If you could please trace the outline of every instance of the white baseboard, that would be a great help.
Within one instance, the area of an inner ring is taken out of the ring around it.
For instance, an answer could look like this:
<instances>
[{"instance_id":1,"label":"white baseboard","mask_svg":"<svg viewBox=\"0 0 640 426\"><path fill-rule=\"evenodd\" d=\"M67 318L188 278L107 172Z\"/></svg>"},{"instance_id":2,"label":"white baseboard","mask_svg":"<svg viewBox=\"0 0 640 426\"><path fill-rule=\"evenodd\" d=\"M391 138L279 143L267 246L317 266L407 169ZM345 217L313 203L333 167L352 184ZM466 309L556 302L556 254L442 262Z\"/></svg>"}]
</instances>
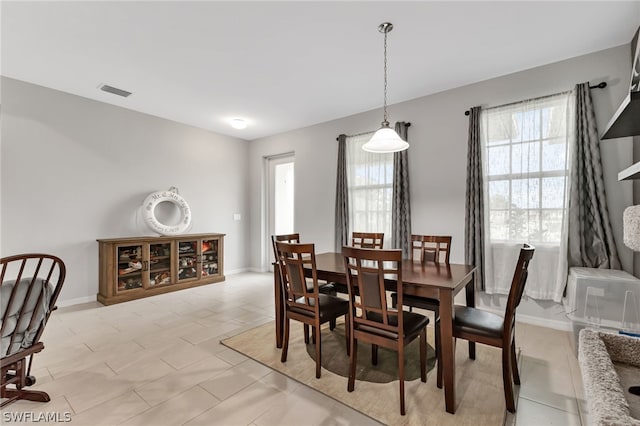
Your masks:
<instances>
[{"instance_id":1,"label":"white baseboard","mask_svg":"<svg viewBox=\"0 0 640 426\"><path fill-rule=\"evenodd\" d=\"M516 313L516 321L533 325L545 327L563 331L573 331L572 322L568 321L559 320L544 318L539 317L530 315L525 315ZM484 307L479 308L499 315L504 316L504 310L497 310Z\"/></svg>"},{"instance_id":2,"label":"white baseboard","mask_svg":"<svg viewBox=\"0 0 640 426\"><path fill-rule=\"evenodd\" d=\"M60 300L56 302L56 306L60 307L60 308L86 303L94 302L97 300L95 295L93 296L89 296L64 300Z\"/></svg>"},{"instance_id":3,"label":"white baseboard","mask_svg":"<svg viewBox=\"0 0 640 426\"><path fill-rule=\"evenodd\" d=\"M261 273L270 272L268 269L266 269L259 267L251 267L247 269L251 272Z\"/></svg>"}]
</instances>

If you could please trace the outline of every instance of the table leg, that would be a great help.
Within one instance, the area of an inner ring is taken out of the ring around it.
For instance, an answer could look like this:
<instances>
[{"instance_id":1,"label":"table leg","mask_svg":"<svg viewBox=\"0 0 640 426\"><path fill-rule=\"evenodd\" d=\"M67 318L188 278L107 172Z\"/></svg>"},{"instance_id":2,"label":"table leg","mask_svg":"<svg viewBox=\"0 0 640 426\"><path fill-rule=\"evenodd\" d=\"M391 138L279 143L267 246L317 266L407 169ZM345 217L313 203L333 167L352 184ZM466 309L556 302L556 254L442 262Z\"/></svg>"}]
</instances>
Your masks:
<instances>
[{"instance_id":1,"label":"table leg","mask_svg":"<svg viewBox=\"0 0 640 426\"><path fill-rule=\"evenodd\" d=\"M283 294L280 276L279 266L278 268L277 264L274 268L274 281L275 315L275 322L276 344L276 348L282 348L283 342L284 317Z\"/></svg>"},{"instance_id":2,"label":"table leg","mask_svg":"<svg viewBox=\"0 0 640 426\"><path fill-rule=\"evenodd\" d=\"M477 269L473 272L473 276L470 283L466 285L465 289L467 306L470 307L475 307L475 290L477 282ZM476 357L476 343L471 341L468 342L469 350L469 358L475 361Z\"/></svg>"},{"instance_id":3,"label":"table leg","mask_svg":"<svg viewBox=\"0 0 640 426\"><path fill-rule=\"evenodd\" d=\"M455 340L453 336L453 293L440 288L440 324L441 346L441 360L443 363L442 367L445 398L446 411L452 414L455 414Z\"/></svg>"}]
</instances>

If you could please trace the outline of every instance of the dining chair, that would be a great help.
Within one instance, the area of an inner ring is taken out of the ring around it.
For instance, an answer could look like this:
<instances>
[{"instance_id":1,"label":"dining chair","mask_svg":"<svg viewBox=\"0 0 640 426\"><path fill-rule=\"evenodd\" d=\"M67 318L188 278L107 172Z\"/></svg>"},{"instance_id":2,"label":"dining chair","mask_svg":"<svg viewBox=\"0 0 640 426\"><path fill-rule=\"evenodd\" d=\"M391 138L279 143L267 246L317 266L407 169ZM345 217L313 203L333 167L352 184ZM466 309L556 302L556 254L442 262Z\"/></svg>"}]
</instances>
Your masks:
<instances>
[{"instance_id":1,"label":"dining chair","mask_svg":"<svg viewBox=\"0 0 640 426\"><path fill-rule=\"evenodd\" d=\"M521 249L508 296L504 317L493 313L470 307L455 305L455 316L453 326L453 337L492 346L502 348L502 367L503 383L506 406L509 412L515 412L515 402L513 390L513 384L520 385L520 379L517 365L515 341L515 314L522 297L528 273L528 265L533 256L535 248L525 243Z\"/></svg>"},{"instance_id":2,"label":"dining chair","mask_svg":"<svg viewBox=\"0 0 640 426\"><path fill-rule=\"evenodd\" d=\"M351 246L358 248L368 248L383 249L384 233L353 232L352 232Z\"/></svg>"},{"instance_id":3,"label":"dining chair","mask_svg":"<svg viewBox=\"0 0 640 426\"><path fill-rule=\"evenodd\" d=\"M350 327L350 365L347 391L354 391L357 360L357 345L358 341L372 344L372 364L377 365L378 346L382 346L398 352L398 371L400 391L400 414L405 416L404 373L404 347L416 338L420 338L420 361L421 381L426 383L426 327L429 322L427 317L417 313L407 312L402 309L403 293L402 268L402 250L361 249L345 246L342 251L344 259L349 295L349 308L351 316ZM399 309L392 309L387 302L385 281L395 278Z\"/></svg>"},{"instance_id":4,"label":"dining chair","mask_svg":"<svg viewBox=\"0 0 640 426\"><path fill-rule=\"evenodd\" d=\"M442 263L449 265L452 236L438 236L420 235L412 234L411 239L410 261L414 262L418 259L422 265L427 262ZM403 300L403 304L409 307L410 312L414 307L418 308L433 311L435 322L434 326L435 334L436 354L438 362L437 369L437 387L442 389L442 377L440 337L439 300L431 298L406 295ZM397 302L397 296L394 292L391 296L394 308Z\"/></svg>"},{"instance_id":5,"label":"dining chair","mask_svg":"<svg viewBox=\"0 0 640 426\"><path fill-rule=\"evenodd\" d=\"M278 262L278 256L276 246L276 242L300 243L300 233L295 233L291 234L272 235L271 237L275 260ZM337 295L335 284L327 282L325 283L319 283L319 292L324 294L328 294L333 296ZM305 324L304 329L305 343L309 343L309 328ZM336 321L330 321L330 328L331 330L335 329L336 325ZM283 292L284 295L284 289Z\"/></svg>"},{"instance_id":6,"label":"dining chair","mask_svg":"<svg viewBox=\"0 0 640 426\"><path fill-rule=\"evenodd\" d=\"M384 233L356 232L352 232L351 242L351 246L357 248L382 249L384 241ZM347 285L340 283L332 283L336 291L342 293L348 293Z\"/></svg>"},{"instance_id":7,"label":"dining chair","mask_svg":"<svg viewBox=\"0 0 640 426\"><path fill-rule=\"evenodd\" d=\"M312 327L316 357L316 378L320 378L321 372L321 325L344 315L347 347L347 353L350 333L349 324L349 302L341 298L319 292L314 244L299 244L280 242L275 242L279 261L278 265L285 289L285 320L284 337L281 362L286 362L288 351L290 320L297 320L308 326ZM309 287L304 271L305 267L311 268L311 284Z\"/></svg>"}]
</instances>

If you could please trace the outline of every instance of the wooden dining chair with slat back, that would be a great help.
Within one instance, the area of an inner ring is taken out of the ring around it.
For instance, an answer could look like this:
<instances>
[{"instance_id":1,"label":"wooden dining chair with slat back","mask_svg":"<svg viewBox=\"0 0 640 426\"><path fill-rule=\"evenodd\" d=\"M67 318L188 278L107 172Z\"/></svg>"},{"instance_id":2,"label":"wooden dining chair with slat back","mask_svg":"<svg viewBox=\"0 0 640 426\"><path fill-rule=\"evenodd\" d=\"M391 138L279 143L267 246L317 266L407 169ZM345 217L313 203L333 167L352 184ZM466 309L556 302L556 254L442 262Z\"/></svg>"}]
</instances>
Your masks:
<instances>
[{"instance_id":1,"label":"wooden dining chair with slat back","mask_svg":"<svg viewBox=\"0 0 640 426\"><path fill-rule=\"evenodd\" d=\"M452 236L440 236L418 235L411 235L411 243L410 258L412 262L418 261L423 264L429 262L449 264ZM424 297L406 295L403 300L403 304L409 308L412 312L413 307L432 311L434 314L435 322L434 327L435 333L436 353L438 361L437 370L437 387L442 389L442 369L440 345L439 301L436 299ZM393 307L397 305L397 296L395 293L391 295Z\"/></svg>"},{"instance_id":2,"label":"wooden dining chair with slat back","mask_svg":"<svg viewBox=\"0 0 640 426\"><path fill-rule=\"evenodd\" d=\"M357 360L357 341L372 344L372 364L377 364L378 345L398 352L398 369L400 392L400 414L405 416L404 373L404 347L416 338L420 338L420 369L422 382L426 382L426 327L429 321L427 317L417 313L406 312L402 309L403 293L402 270L402 250L361 249L344 246L343 252L348 285L351 320L350 363L348 386L347 391L354 391ZM393 309L388 306L385 285L385 278L396 279L399 309Z\"/></svg>"},{"instance_id":3,"label":"wooden dining chair with slat back","mask_svg":"<svg viewBox=\"0 0 640 426\"><path fill-rule=\"evenodd\" d=\"M300 233L295 233L291 234L272 235L271 238L275 261L278 262L278 257L276 245L276 242L300 243ZM337 292L334 283L319 283L319 292L325 294L336 296ZM304 330L305 343L309 343L309 328L305 323ZM335 329L336 325L336 321L330 321L330 328L331 330ZM283 285L282 282L282 276L281 279L281 285ZM283 290L282 294L284 294L284 286Z\"/></svg>"},{"instance_id":4,"label":"wooden dining chair with slat back","mask_svg":"<svg viewBox=\"0 0 640 426\"><path fill-rule=\"evenodd\" d=\"M513 384L520 385L520 379L517 364L517 357L515 343L515 314L522 297L528 274L528 266L533 256L535 248L525 243L520 250L507 301L504 317L496 314L471 307L456 305L453 327L453 333L454 337L491 346L502 348L502 373L506 407L509 412L515 412L515 402Z\"/></svg>"},{"instance_id":5,"label":"wooden dining chair with slat back","mask_svg":"<svg viewBox=\"0 0 640 426\"><path fill-rule=\"evenodd\" d=\"M345 321L346 341L349 342L349 304L347 300L338 297L319 293L314 244L293 244L281 242L275 242L279 261L278 265L285 289L285 323L283 347L281 357L281 362L286 362L288 353L290 321L295 320L312 327L315 345L316 363L316 378L320 378L321 370L321 325L344 315ZM305 268L311 268L311 285L308 285L304 272Z\"/></svg>"},{"instance_id":6,"label":"wooden dining chair with slat back","mask_svg":"<svg viewBox=\"0 0 640 426\"><path fill-rule=\"evenodd\" d=\"M66 268L62 260L57 257L45 254L23 254L0 259L0 313L2 320L0 330L0 392L2 400L1 407L20 399L39 402L47 402L51 400L47 392L24 389L35 384L36 380L30 373L34 354L44 350L44 345L40 340L51 311L57 309L55 305L65 279Z\"/></svg>"},{"instance_id":7,"label":"wooden dining chair with slat back","mask_svg":"<svg viewBox=\"0 0 640 426\"><path fill-rule=\"evenodd\" d=\"M354 247L359 248L382 249L384 241L384 233L352 232L351 246Z\"/></svg>"},{"instance_id":8,"label":"wooden dining chair with slat back","mask_svg":"<svg viewBox=\"0 0 640 426\"><path fill-rule=\"evenodd\" d=\"M384 233L358 232L352 232L351 242L351 246L357 248L379 249L383 249L384 239ZM338 292L346 294L348 293L347 285L340 283L333 283L335 289Z\"/></svg>"}]
</instances>

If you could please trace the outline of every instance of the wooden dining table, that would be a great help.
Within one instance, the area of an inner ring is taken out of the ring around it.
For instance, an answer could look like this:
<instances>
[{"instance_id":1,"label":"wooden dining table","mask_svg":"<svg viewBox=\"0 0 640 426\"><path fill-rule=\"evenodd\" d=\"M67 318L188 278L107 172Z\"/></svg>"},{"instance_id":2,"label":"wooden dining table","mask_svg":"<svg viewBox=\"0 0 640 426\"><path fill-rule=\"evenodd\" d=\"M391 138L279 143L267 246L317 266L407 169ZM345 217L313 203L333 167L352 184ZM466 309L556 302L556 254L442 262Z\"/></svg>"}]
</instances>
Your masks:
<instances>
[{"instance_id":1,"label":"wooden dining table","mask_svg":"<svg viewBox=\"0 0 640 426\"><path fill-rule=\"evenodd\" d=\"M467 306L475 307L475 285L477 268L473 265L457 264L445 264L429 262L425 263L403 260L402 267L403 292L408 295L426 297L439 300L440 308L441 347L443 380L446 411L453 414L455 410L455 342L453 335L453 320L455 315L454 298L461 290L465 289ZM344 259L341 253L328 252L316 255L317 279L344 284L347 285ZM281 349L283 342L284 318L284 293L278 267L274 267L274 283L276 330L276 346ZM469 357L475 360L475 343L469 341ZM394 280L389 280L389 291L394 291L397 284ZM309 277L311 276L311 269L305 269Z\"/></svg>"}]
</instances>

